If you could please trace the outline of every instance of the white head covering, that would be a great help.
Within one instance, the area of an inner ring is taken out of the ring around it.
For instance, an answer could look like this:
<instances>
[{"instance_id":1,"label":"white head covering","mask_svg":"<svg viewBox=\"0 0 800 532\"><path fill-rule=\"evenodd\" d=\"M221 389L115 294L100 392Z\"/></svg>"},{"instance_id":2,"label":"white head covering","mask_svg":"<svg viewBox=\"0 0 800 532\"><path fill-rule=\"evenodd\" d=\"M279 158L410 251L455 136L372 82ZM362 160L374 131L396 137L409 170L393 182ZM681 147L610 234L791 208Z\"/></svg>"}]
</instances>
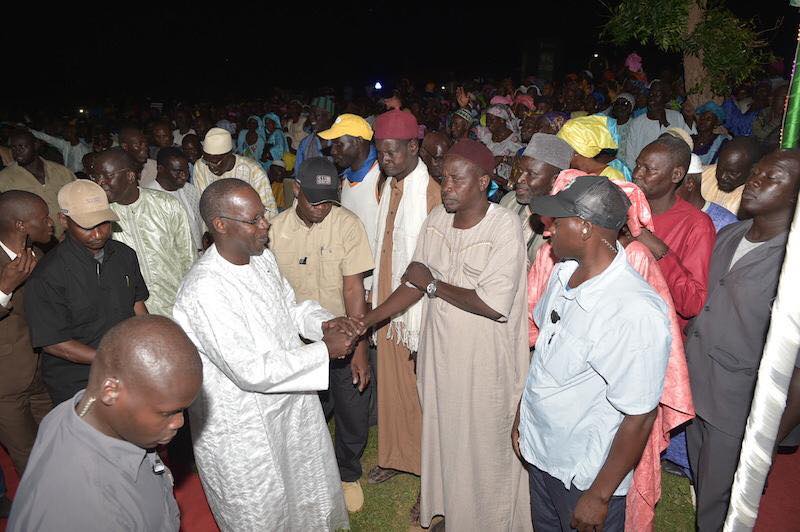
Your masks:
<instances>
[{"instance_id":1,"label":"white head covering","mask_svg":"<svg viewBox=\"0 0 800 532\"><path fill-rule=\"evenodd\" d=\"M691 160L689 168L687 174L700 174L703 170L701 160L699 156L693 153L691 156Z\"/></svg>"},{"instance_id":2,"label":"white head covering","mask_svg":"<svg viewBox=\"0 0 800 532\"><path fill-rule=\"evenodd\" d=\"M233 150L233 144L230 132L224 129L217 127L209 129L202 144L204 152L210 155L221 155L229 153Z\"/></svg>"}]
</instances>

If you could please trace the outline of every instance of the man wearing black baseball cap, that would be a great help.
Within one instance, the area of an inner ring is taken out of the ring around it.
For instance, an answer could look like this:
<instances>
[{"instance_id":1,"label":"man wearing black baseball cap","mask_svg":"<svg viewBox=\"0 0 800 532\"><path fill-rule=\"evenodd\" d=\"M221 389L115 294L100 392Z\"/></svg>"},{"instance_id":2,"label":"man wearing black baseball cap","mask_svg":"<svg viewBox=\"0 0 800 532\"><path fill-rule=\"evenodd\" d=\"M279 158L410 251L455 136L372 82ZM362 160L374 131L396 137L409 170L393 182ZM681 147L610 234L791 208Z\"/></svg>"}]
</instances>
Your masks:
<instances>
[{"instance_id":1,"label":"man wearing black baseball cap","mask_svg":"<svg viewBox=\"0 0 800 532\"><path fill-rule=\"evenodd\" d=\"M340 182L335 165L322 156L305 159L299 168L293 187L296 204L273 219L270 231L270 248L277 260L280 270L295 291L296 301L315 300L335 316L366 314L366 305L363 276L373 268L373 258L366 231L359 218L352 212L340 206ZM348 511L358 512L363 505L363 492L358 481L362 473L360 460L366 445L369 427L370 371L366 342L362 339L352 355L344 360L331 360L329 390L321 393L326 416L334 412L336 427L335 450Z\"/></svg>"},{"instance_id":2,"label":"man wearing black baseball cap","mask_svg":"<svg viewBox=\"0 0 800 532\"><path fill-rule=\"evenodd\" d=\"M533 198L531 211L554 219L549 228L553 251L560 261L553 270L546 289L532 315L540 330L511 439L521 458L528 462L534 530L561 530L563 522L580 530L596 527L620 532L624 529L626 493L631 484L634 466L638 463L655 420L671 344L668 310L663 300L627 262L625 249L616 242L620 230L625 223L630 202L622 190L603 176L580 176L568 187L554 196Z\"/></svg>"}]
</instances>

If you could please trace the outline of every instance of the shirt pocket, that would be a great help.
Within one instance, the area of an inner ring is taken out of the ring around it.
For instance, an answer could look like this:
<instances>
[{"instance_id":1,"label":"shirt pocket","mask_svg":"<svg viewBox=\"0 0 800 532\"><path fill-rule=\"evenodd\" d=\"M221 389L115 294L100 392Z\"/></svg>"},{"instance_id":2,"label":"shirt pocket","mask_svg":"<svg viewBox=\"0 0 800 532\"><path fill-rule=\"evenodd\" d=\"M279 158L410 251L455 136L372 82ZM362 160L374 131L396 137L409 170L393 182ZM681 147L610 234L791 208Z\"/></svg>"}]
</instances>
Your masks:
<instances>
[{"instance_id":1,"label":"shirt pocket","mask_svg":"<svg viewBox=\"0 0 800 532\"><path fill-rule=\"evenodd\" d=\"M557 384L562 386L566 384L584 371L586 367L586 362L592 346L591 343L567 331L563 330L554 337L548 346L548 353L543 363L544 368Z\"/></svg>"},{"instance_id":2,"label":"shirt pocket","mask_svg":"<svg viewBox=\"0 0 800 532\"><path fill-rule=\"evenodd\" d=\"M342 284L342 272L341 263L344 257L344 250L343 246L335 245L337 246L324 247L320 249L320 273L321 281L327 286Z\"/></svg>"},{"instance_id":3,"label":"shirt pocket","mask_svg":"<svg viewBox=\"0 0 800 532\"><path fill-rule=\"evenodd\" d=\"M754 376L757 372L760 364L760 360L744 360L717 346L713 346L709 352L709 356L713 362L728 372L735 373L741 373L750 376Z\"/></svg>"},{"instance_id":4,"label":"shirt pocket","mask_svg":"<svg viewBox=\"0 0 800 532\"><path fill-rule=\"evenodd\" d=\"M477 287L480 278L485 270L489 260L490 245L477 244L472 246L465 250L461 268L466 284L465 288L473 289Z\"/></svg>"}]
</instances>

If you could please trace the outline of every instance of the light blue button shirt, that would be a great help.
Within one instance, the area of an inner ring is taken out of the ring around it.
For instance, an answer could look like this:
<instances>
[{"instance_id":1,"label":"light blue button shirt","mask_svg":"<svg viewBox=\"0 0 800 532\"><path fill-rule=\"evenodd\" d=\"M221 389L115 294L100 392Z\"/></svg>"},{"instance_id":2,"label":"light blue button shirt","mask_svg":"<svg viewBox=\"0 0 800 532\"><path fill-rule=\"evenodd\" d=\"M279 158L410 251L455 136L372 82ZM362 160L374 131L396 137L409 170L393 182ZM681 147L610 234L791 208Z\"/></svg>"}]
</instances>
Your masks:
<instances>
[{"instance_id":1,"label":"light blue button shirt","mask_svg":"<svg viewBox=\"0 0 800 532\"><path fill-rule=\"evenodd\" d=\"M618 243L618 255L605 271L572 290L566 285L579 264L573 260L557 264L550 278L547 288L533 313L533 318L540 330L528 375L520 410L520 449L527 461L561 481L568 490L571 484L582 490L588 489L604 464L616 433L625 415L637 415L649 412L657 406L661 397L671 342L667 305L642 277L628 264L624 248ZM632 479L632 470L620 484L614 495L626 495Z\"/></svg>"}]
</instances>

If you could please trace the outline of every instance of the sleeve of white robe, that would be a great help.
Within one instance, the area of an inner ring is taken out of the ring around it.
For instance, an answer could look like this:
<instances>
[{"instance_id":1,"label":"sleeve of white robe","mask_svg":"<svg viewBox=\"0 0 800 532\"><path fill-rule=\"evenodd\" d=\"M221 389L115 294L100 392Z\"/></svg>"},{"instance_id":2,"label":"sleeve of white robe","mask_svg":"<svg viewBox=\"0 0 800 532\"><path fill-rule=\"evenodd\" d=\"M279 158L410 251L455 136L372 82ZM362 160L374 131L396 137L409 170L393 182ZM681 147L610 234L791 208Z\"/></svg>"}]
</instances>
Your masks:
<instances>
[{"instance_id":1,"label":"sleeve of white robe","mask_svg":"<svg viewBox=\"0 0 800 532\"><path fill-rule=\"evenodd\" d=\"M242 312L247 306L238 301L231 301L223 289L202 290L189 306L176 305L174 312L175 319L183 327L205 356L209 360L239 388L248 392L281 393L325 390L328 386L329 359L327 347L322 341L284 350L275 341L275 347L262 352L255 352L256 335L272 334L267 331L254 331L243 325L248 322ZM290 288L281 295L291 299L290 310L294 322L302 325L301 334L312 340L322 337L321 322L332 317L318 303L309 301L296 305Z\"/></svg>"}]
</instances>

